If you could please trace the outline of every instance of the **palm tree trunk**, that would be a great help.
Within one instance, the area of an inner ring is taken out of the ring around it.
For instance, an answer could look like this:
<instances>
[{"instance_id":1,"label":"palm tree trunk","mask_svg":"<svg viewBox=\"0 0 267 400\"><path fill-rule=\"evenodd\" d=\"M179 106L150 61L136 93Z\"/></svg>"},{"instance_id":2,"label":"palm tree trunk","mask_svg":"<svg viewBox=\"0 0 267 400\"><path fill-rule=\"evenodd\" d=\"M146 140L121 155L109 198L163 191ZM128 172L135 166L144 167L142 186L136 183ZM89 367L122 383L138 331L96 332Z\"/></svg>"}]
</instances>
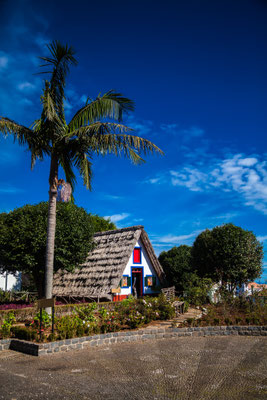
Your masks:
<instances>
[{"instance_id":1,"label":"palm tree trunk","mask_svg":"<svg viewBox=\"0 0 267 400\"><path fill-rule=\"evenodd\" d=\"M49 192L48 222L47 227L47 237L46 252L45 275L45 298L52 298L53 280L54 254L55 235L56 229L56 203L57 193L58 171L58 161L56 156L52 153L51 160L49 182L50 187Z\"/></svg>"}]
</instances>

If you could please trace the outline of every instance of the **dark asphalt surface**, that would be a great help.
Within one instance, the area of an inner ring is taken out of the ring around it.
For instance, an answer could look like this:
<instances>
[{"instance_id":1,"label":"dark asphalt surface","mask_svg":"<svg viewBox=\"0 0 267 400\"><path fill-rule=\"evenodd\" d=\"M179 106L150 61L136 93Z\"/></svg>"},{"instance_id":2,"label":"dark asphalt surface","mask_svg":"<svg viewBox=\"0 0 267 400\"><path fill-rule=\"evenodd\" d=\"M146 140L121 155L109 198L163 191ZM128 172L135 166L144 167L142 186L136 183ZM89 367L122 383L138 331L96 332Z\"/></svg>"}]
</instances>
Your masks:
<instances>
[{"instance_id":1,"label":"dark asphalt surface","mask_svg":"<svg viewBox=\"0 0 267 400\"><path fill-rule=\"evenodd\" d=\"M140 399L159 400L210 399L217 400L240 399L244 400L267 399L267 338L259 337L249 337L191 337L167 339L152 341L116 344L109 347L93 348L65 353L59 353L39 358L8 351L0 352L0 399L11 400L53 399L54 400L73 399L77 400L86 399L101 400Z\"/></svg>"}]
</instances>

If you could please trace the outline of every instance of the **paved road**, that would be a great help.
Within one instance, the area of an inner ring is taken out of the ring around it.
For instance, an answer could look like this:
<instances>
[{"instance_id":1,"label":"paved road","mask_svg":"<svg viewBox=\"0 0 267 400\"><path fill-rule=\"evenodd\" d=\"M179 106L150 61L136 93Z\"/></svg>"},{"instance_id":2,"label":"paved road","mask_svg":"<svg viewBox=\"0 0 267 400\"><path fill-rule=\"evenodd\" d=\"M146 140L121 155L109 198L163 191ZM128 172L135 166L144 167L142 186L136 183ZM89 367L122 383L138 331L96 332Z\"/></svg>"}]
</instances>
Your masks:
<instances>
[{"instance_id":1,"label":"paved road","mask_svg":"<svg viewBox=\"0 0 267 400\"><path fill-rule=\"evenodd\" d=\"M60 400L67 399L118 400L123 399L140 400L160 400L164 399L181 400L198 399L227 400L234 399L251 400L267 398L267 338L253 337L185 337L135 343L125 343L113 345L109 347L93 348L37 358L9 351L0 352L0 399L9 400L20 400L47 399Z\"/></svg>"}]
</instances>

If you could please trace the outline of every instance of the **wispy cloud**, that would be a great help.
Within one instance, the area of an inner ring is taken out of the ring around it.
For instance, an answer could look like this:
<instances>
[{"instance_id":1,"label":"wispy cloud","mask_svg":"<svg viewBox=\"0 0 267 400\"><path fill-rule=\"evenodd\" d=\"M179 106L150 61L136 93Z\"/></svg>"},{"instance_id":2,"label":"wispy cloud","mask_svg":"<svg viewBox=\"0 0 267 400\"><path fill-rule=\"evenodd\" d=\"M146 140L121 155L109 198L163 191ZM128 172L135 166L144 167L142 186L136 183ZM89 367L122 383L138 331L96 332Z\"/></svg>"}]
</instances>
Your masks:
<instances>
[{"instance_id":1,"label":"wispy cloud","mask_svg":"<svg viewBox=\"0 0 267 400\"><path fill-rule=\"evenodd\" d=\"M34 91L36 88L37 87L33 84L27 81L23 82L22 82L17 86L20 91L29 92Z\"/></svg>"},{"instance_id":2,"label":"wispy cloud","mask_svg":"<svg viewBox=\"0 0 267 400\"><path fill-rule=\"evenodd\" d=\"M178 123L172 123L168 124L164 123L160 125L160 129L163 131L168 134L177 136L178 135L182 137L185 142L190 140L194 138L198 138L203 136L206 132L201 128L196 126L192 126L188 128L185 129L181 127Z\"/></svg>"},{"instance_id":3,"label":"wispy cloud","mask_svg":"<svg viewBox=\"0 0 267 400\"><path fill-rule=\"evenodd\" d=\"M196 230L188 234L176 235L170 234L162 236L154 236L152 240L154 246L158 247L167 246L178 246L182 244L188 244L188 242L192 243L192 239L193 239L202 231L200 230Z\"/></svg>"},{"instance_id":4,"label":"wispy cloud","mask_svg":"<svg viewBox=\"0 0 267 400\"><path fill-rule=\"evenodd\" d=\"M197 167L191 164L184 167L178 170L170 170L171 182L173 186L183 186L192 191L205 191L220 190L226 192L234 192L239 194L245 205L253 207L262 213L267 214L267 165L266 161L261 161L257 158L251 156L247 157L242 154L236 154L220 161L215 164L206 163L201 167Z\"/></svg>"},{"instance_id":5,"label":"wispy cloud","mask_svg":"<svg viewBox=\"0 0 267 400\"><path fill-rule=\"evenodd\" d=\"M261 242L267 241L267 235L263 236L257 236L257 240L259 240Z\"/></svg>"},{"instance_id":6,"label":"wispy cloud","mask_svg":"<svg viewBox=\"0 0 267 400\"><path fill-rule=\"evenodd\" d=\"M170 171L171 177L171 182L173 186L184 186L188 188L189 190L194 191L201 191L203 190L203 186L206 184L207 180L207 175L204 173L195 168L188 167L184 167L182 171L183 172L180 172L172 170Z\"/></svg>"},{"instance_id":7,"label":"wispy cloud","mask_svg":"<svg viewBox=\"0 0 267 400\"><path fill-rule=\"evenodd\" d=\"M24 190L20 188L15 187L10 185L2 184L0 184L0 193L7 194L15 194L19 193L24 192Z\"/></svg>"},{"instance_id":8,"label":"wispy cloud","mask_svg":"<svg viewBox=\"0 0 267 400\"><path fill-rule=\"evenodd\" d=\"M110 221L116 223L125 219L129 217L131 215L128 213L123 213L119 214L116 214L108 216L104 216L105 219L110 219Z\"/></svg>"},{"instance_id":9,"label":"wispy cloud","mask_svg":"<svg viewBox=\"0 0 267 400\"><path fill-rule=\"evenodd\" d=\"M104 196L106 199L111 200L120 200L124 198L124 197L116 195L105 194L103 195L101 195L101 197Z\"/></svg>"},{"instance_id":10,"label":"wispy cloud","mask_svg":"<svg viewBox=\"0 0 267 400\"><path fill-rule=\"evenodd\" d=\"M145 120L139 119L135 116L131 115L129 115L126 120L126 125L135 130L137 135L140 136L146 136L144 137L151 136L151 135L153 128L153 122L149 120Z\"/></svg>"},{"instance_id":11,"label":"wispy cloud","mask_svg":"<svg viewBox=\"0 0 267 400\"><path fill-rule=\"evenodd\" d=\"M7 67L8 65L9 59L7 55L3 52L0 52L0 69L3 69Z\"/></svg>"}]
</instances>

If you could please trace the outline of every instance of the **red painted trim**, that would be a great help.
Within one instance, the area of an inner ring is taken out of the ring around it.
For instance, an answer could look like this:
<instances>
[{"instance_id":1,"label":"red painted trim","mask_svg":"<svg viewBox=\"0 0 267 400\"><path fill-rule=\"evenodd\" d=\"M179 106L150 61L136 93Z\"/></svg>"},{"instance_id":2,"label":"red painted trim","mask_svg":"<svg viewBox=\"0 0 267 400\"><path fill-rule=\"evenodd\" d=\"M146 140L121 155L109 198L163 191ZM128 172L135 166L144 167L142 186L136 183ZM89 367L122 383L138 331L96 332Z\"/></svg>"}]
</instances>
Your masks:
<instances>
[{"instance_id":1,"label":"red painted trim","mask_svg":"<svg viewBox=\"0 0 267 400\"><path fill-rule=\"evenodd\" d=\"M113 295L113 302L117 302L127 298L129 296L127 295Z\"/></svg>"},{"instance_id":2,"label":"red painted trim","mask_svg":"<svg viewBox=\"0 0 267 400\"><path fill-rule=\"evenodd\" d=\"M136 247L135 249L134 247L133 254L133 263L136 264L141 264L141 249L140 247Z\"/></svg>"}]
</instances>

